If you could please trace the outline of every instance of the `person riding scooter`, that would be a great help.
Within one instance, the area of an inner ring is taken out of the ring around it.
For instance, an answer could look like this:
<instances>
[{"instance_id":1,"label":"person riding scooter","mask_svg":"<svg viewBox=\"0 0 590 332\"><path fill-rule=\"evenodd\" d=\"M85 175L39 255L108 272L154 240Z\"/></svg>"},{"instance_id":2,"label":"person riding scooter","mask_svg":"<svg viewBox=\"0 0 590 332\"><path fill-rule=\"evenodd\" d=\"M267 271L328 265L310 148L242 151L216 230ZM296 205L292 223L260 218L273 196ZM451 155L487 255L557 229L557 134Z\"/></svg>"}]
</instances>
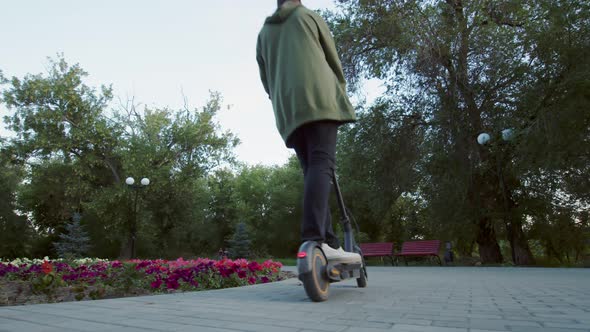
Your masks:
<instances>
[{"instance_id":1,"label":"person riding scooter","mask_svg":"<svg viewBox=\"0 0 590 332\"><path fill-rule=\"evenodd\" d=\"M304 176L304 196L301 235L302 241L315 241L321 244L321 248L328 260L343 262L359 262L361 258L359 254L343 250L333 230L331 214L329 208L329 196L332 187L333 173L336 166L336 146L338 127L343 124L356 121L355 111L346 93L346 84L340 60L338 56L333 38L325 21L316 13L306 8L298 0L277 0L278 8L273 15L267 18L258 36L256 57L263 86L272 102L277 128L287 147L294 149L301 165Z\"/></svg>"}]
</instances>

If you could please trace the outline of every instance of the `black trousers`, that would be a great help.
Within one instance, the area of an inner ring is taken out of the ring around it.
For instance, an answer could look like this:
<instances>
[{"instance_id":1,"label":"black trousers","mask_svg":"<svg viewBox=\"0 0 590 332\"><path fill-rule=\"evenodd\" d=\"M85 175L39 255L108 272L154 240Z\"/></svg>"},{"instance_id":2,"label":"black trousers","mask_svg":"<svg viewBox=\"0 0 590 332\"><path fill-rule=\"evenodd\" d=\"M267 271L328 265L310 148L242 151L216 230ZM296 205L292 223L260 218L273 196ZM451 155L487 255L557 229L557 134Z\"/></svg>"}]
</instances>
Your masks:
<instances>
[{"instance_id":1,"label":"black trousers","mask_svg":"<svg viewBox=\"0 0 590 332\"><path fill-rule=\"evenodd\" d=\"M333 248L340 248L339 241L333 230L329 202L329 198L332 188L333 172L336 166L335 158L337 134L339 123L334 121L319 121L306 124L300 127L288 138L287 146L294 148L301 165L304 176L304 188L303 217L301 231L302 241L312 240L326 243Z\"/></svg>"}]
</instances>

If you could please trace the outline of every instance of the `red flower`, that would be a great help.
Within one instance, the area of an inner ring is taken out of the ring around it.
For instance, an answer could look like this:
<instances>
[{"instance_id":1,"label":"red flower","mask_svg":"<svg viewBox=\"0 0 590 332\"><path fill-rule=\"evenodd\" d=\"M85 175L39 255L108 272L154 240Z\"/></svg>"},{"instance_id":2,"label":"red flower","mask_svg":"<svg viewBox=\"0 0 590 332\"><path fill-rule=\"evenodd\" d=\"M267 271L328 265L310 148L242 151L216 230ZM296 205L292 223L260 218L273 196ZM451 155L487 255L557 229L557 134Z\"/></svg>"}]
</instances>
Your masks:
<instances>
[{"instance_id":1,"label":"red flower","mask_svg":"<svg viewBox=\"0 0 590 332\"><path fill-rule=\"evenodd\" d=\"M248 283L251 284L251 285L256 283L256 279L255 277L251 277L248 279Z\"/></svg>"},{"instance_id":2,"label":"red flower","mask_svg":"<svg viewBox=\"0 0 590 332\"><path fill-rule=\"evenodd\" d=\"M48 274L52 272L53 270L53 265L47 261L43 261L45 262L42 265L42 270L44 274Z\"/></svg>"}]
</instances>

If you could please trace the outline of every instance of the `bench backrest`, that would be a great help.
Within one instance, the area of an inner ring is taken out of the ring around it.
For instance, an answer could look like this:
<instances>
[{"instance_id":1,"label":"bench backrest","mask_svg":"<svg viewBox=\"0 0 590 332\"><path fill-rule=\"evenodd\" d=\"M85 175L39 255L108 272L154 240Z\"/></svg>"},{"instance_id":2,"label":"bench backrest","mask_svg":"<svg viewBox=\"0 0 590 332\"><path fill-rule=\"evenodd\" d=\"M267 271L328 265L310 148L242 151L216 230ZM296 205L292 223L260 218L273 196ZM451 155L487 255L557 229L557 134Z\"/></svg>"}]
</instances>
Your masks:
<instances>
[{"instance_id":1,"label":"bench backrest","mask_svg":"<svg viewBox=\"0 0 590 332\"><path fill-rule=\"evenodd\" d=\"M438 255L440 244L440 240L420 240L418 241L407 241L403 243L401 253L404 254L433 254Z\"/></svg>"},{"instance_id":2,"label":"bench backrest","mask_svg":"<svg viewBox=\"0 0 590 332\"><path fill-rule=\"evenodd\" d=\"M361 243L360 246L363 255L392 255L393 249L393 243L391 242L383 242L379 243Z\"/></svg>"}]
</instances>

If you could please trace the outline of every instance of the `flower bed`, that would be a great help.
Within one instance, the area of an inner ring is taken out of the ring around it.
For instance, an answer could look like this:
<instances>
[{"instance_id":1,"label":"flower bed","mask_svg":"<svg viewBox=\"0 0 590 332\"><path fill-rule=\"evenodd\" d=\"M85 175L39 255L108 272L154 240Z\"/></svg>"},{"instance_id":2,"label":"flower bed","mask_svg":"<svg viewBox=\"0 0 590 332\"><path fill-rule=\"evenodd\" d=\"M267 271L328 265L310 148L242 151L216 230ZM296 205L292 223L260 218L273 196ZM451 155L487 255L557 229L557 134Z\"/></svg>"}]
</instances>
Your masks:
<instances>
[{"instance_id":1,"label":"flower bed","mask_svg":"<svg viewBox=\"0 0 590 332\"><path fill-rule=\"evenodd\" d=\"M217 261L208 259L185 260L181 258L174 261L160 260L146 260L112 261L97 259L85 259L66 262L62 260L50 260L46 257L42 260L19 259L11 262L0 262L0 305L7 305L109 298L186 291L193 291L226 288L276 281L282 279L280 271L282 264L278 262L267 261L261 264L255 261L248 261L244 259L230 260L226 259Z\"/></svg>"}]
</instances>

